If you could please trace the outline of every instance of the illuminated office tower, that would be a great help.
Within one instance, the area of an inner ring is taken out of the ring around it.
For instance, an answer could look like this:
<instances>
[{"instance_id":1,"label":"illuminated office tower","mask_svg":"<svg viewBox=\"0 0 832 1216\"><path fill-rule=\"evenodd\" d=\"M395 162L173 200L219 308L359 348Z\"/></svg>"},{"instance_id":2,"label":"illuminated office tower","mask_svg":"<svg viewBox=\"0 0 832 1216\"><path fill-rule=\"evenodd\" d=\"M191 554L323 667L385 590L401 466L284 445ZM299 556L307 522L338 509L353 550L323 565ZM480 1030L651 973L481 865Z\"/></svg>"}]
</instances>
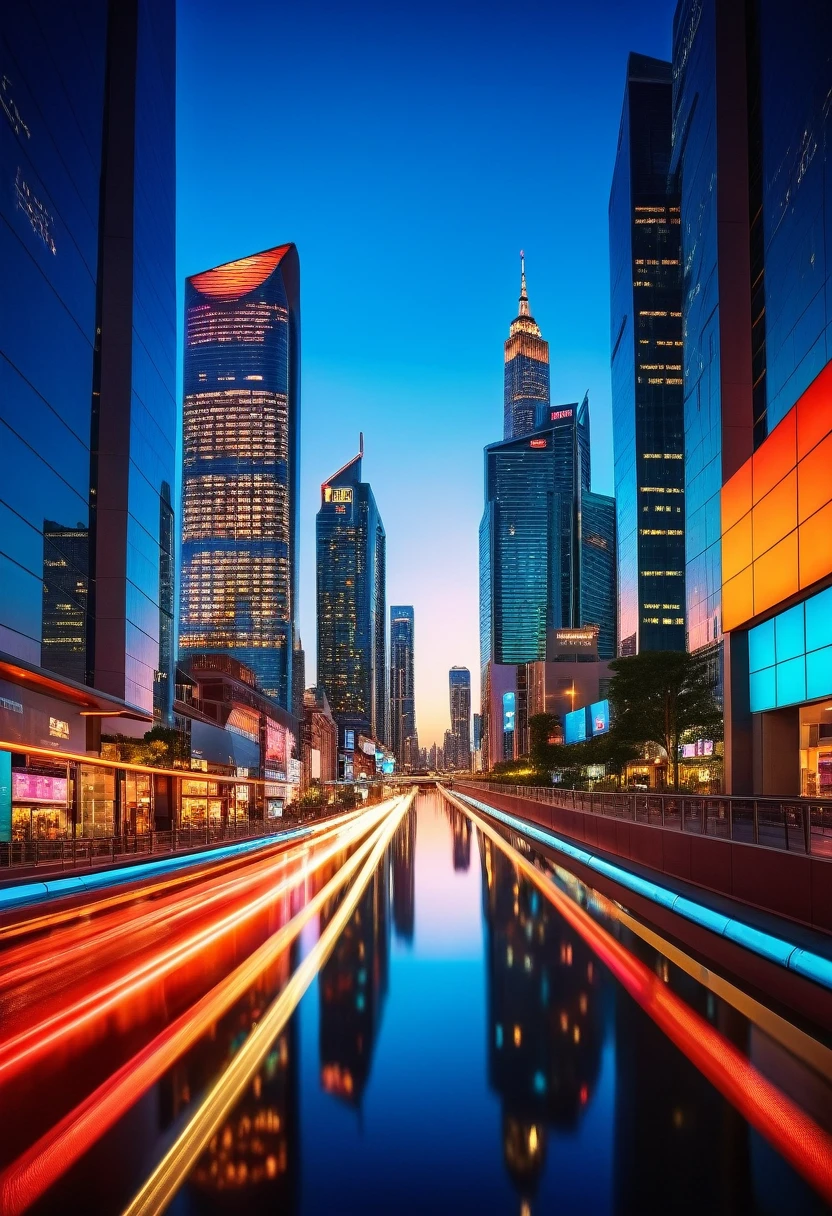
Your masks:
<instances>
[{"instance_id":1,"label":"illuminated office tower","mask_svg":"<svg viewBox=\"0 0 832 1216\"><path fill-rule=\"evenodd\" d=\"M504 356L504 439L521 438L544 424L550 399L549 344L542 338L540 329L530 312L525 275L524 256L521 250L521 286L518 315L511 324L509 338L505 341Z\"/></svg>"},{"instance_id":2,"label":"illuminated office tower","mask_svg":"<svg viewBox=\"0 0 832 1216\"><path fill-rule=\"evenodd\" d=\"M621 655L631 655L643 650L677 650L685 648L685 498L682 298L679 196L668 185L671 153L672 75L670 63L636 54L629 55L619 140L609 205L613 431L618 532L619 632ZM694 545L702 530L696 526L691 534Z\"/></svg>"},{"instance_id":3,"label":"illuminated office tower","mask_svg":"<svg viewBox=\"0 0 832 1216\"><path fill-rule=\"evenodd\" d=\"M461 770L468 770L471 766L471 687L470 672L466 667L454 666L449 670L449 686L452 750L456 767Z\"/></svg>"},{"instance_id":4,"label":"illuminated office tower","mask_svg":"<svg viewBox=\"0 0 832 1216\"><path fill-rule=\"evenodd\" d=\"M370 485L362 480L363 436L359 453L321 486L321 505L316 518L317 614L317 661L318 683L324 688L339 729L339 745L348 752L354 748L359 734L367 735L384 744L387 739L386 604L386 536Z\"/></svg>"},{"instance_id":5,"label":"illuminated office tower","mask_svg":"<svg viewBox=\"0 0 832 1216\"><path fill-rule=\"evenodd\" d=\"M414 677L414 610L412 606L390 606L390 745L400 769L418 767L417 761L412 754L416 739Z\"/></svg>"},{"instance_id":6,"label":"illuminated office tower","mask_svg":"<svg viewBox=\"0 0 832 1216\"><path fill-rule=\"evenodd\" d=\"M614 498L584 490L581 496L580 554L580 626L594 625L598 627L598 659L611 660L617 656L616 640L617 619L616 602L616 541L615 518L616 502Z\"/></svg>"},{"instance_id":7,"label":"illuminated office tower","mask_svg":"<svg viewBox=\"0 0 832 1216\"><path fill-rule=\"evenodd\" d=\"M298 524L300 301L298 256L294 244L285 244L190 277L186 282L185 321L183 453L183 523L180 651L228 652L255 672L260 688L285 708L292 710L292 666L296 627Z\"/></svg>"}]
</instances>

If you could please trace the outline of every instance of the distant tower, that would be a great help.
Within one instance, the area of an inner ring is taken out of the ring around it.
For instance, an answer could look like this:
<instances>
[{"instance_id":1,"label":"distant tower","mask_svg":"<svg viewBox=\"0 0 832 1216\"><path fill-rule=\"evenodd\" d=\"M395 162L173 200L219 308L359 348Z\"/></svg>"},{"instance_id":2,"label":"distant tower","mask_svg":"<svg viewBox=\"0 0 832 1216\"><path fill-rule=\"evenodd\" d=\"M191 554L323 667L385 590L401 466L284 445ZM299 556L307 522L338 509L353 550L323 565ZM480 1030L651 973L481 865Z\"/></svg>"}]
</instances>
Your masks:
<instances>
[{"instance_id":1,"label":"distant tower","mask_svg":"<svg viewBox=\"0 0 832 1216\"><path fill-rule=\"evenodd\" d=\"M505 343L504 354L504 440L518 438L530 433L543 423L550 401L549 347L530 312L526 283L524 255L521 250L521 284L518 315L511 324L509 337Z\"/></svg>"},{"instance_id":2,"label":"distant tower","mask_svg":"<svg viewBox=\"0 0 832 1216\"><path fill-rule=\"evenodd\" d=\"M400 769L418 767L418 760L413 755L416 739L414 685L414 610L412 606L390 606L390 744Z\"/></svg>"},{"instance_id":3,"label":"distant tower","mask_svg":"<svg viewBox=\"0 0 832 1216\"><path fill-rule=\"evenodd\" d=\"M454 666L449 672L449 681L452 752L454 765L461 770L469 770L471 763L471 736L470 732L471 718L471 683L469 670L465 667ZM449 749L446 742L446 754ZM447 766L451 767L450 758Z\"/></svg>"}]
</instances>

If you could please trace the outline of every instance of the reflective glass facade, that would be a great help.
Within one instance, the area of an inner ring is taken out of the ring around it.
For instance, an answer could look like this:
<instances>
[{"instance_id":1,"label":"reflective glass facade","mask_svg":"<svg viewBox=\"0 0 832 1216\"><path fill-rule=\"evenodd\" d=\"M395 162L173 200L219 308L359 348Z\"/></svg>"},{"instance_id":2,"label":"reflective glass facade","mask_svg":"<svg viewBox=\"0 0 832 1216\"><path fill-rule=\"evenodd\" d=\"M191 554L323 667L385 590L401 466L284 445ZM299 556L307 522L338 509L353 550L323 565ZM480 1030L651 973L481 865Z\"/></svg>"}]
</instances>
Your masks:
<instances>
[{"instance_id":1,"label":"reflective glass facade","mask_svg":"<svg viewBox=\"0 0 832 1216\"><path fill-rule=\"evenodd\" d=\"M631 53L629 59L618 147L609 207L611 286L611 358L618 543L618 628L621 653L628 656L644 649L663 650L685 649L685 508L680 219L679 197L669 189L672 105L671 64Z\"/></svg>"},{"instance_id":2,"label":"reflective glass facade","mask_svg":"<svg viewBox=\"0 0 832 1216\"><path fill-rule=\"evenodd\" d=\"M228 651L255 672L260 687L286 709L291 706L297 572L297 487L299 452L299 263L294 245L283 245L191 277L186 285L183 446L183 522L180 651Z\"/></svg>"},{"instance_id":3,"label":"reflective glass facade","mask_svg":"<svg viewBox=\"0 0 832 1216\"><path fill-rule=\"evenodd\" d=\"M750 709L752 713L778 708L832 695L832 587L792 607L748 632Z\"/></svg>"},{"instance_id":4,"label":"reflective glass facade","mask_svg":"<svg viewBox=\"0 0 832 1216\"><path fill-rule=\"evenodd\" d=\"M449 670L449 689L451 732L453 749L455 753L454 759L458 768L464 770L470 768L471 736L471 688L470 673L467 668L456 666Z\"/></svg>"},{"instance_id":5,"label":"reflective glass facade","mask_svg":"<svg viewBox=\"0 0 832 1216\"><path fill-rule=\"evenodd\" d=\"M316 518L317 624L317 662L318 684L323 687L342 736L345 730L365 734L386 743L387 725L386 634L386 536L370 485L361 480L362 457L358 455L322 485L321 506Z\"/></svg>"},{"instance_id":6,"label":"reflective glass facade","mask_svg":"<svg viewBox=\"0 0 832 1216\"><path fill-rule=\"evenodd\" d=\"M504 439L518 438L528 434L544 424L545 411L550 402L549 347L530 312L525 276L524 260L521 252L521 286L518 315L510 326L510 334L504 348Z\"/></svg>"},{"instance_id":7,"label":"reflective glass facade","mask_svg":"<svg viewBox=\"0 0 832 1216\"><path fill-rule=\"evenodd\" d=\"M757 23L748 78L755 83L760 115L755 132L758 141L761 217L762 297L753 314L764 318L764 331L756 334L754 375L766 388L755 400L756 442L775 427L832 358L832 62L832 6L823 2L800 7L798 19L793 9L777 0L760 0L755 7Z\"/></svg>"},{"instance_id":8,"label":"reflective glass facade","mask_svg":"<svg viewBox=\"0 0 832 1216\"><path fill-rule=\"evenodd\" d=\"M617 616L616 605L616 559L615 498L582 490L581 501L580 534L580 625L597 625L599 629L598 638L598 658L607 660L614 658L617 652L616 641Z\"/></svg>"},{"instance_id":9,"label":"reflective glass facade","mask_svg":"<svg viewBox=\"0 0 832 1216\"><path fill-rule=\"evenodd\" d=\"M155 686L170 673L172 655L162 656L161 614L167 591L163 569L163 486L173 484L175 431L175 11L173 0L143 0L127 5L46 3L12 6L2 14L0 83L0 265L0 448L4 460L0 492L0 652L109 693L149 715L160 702Z\"/></svg>"},{"instance_id":10,"label":"reflective glass facade","mask_svg":"<svg viewBox=\"0 0 832 1216\"><path fill-rule=\"evenodd\" d=\"M545 658L546 628L577 624L580 609L577 578L578 496L580 473L575 412L569 407L569 416L530 436L494 444L485 449L485 507L481 528L480 561L481 601L481 646L485 663L490 660L500 664L523 663Z\"/></svg>"},{"instance_id":11,"label":"reflective glass facade","mask_svg":"<svg viewBox=\"0 0 832 1216\"><path fill-rule=\"evenodd\" d=\"M390 746L400 767L405 764L406 752L412 757L416 735L414 661L414 611L412 606L390 606ZM409 749L405 746L408 740L413 740Z\"/></svg>"}]
</instances>

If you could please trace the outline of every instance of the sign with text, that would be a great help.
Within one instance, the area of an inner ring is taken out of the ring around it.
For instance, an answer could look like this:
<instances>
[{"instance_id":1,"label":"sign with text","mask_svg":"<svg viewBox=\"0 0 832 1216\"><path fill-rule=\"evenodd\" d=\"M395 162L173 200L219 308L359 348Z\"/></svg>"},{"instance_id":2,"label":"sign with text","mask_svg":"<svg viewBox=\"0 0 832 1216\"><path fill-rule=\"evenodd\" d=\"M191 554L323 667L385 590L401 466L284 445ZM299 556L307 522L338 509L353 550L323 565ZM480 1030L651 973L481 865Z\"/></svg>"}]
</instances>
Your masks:
<instances>
[{"instance_id":1,"label":"sign with text","mask_svg":"<svg viewBox=\"0 0 832 1216\"><path fill-rule=\"evenodd\" d=\"M324 503L349 504L353 502L353 487L339 487L323 486L323 499Z\"/></svg>"},{"instance_id":2,"label":"sign with text","mask_svg":"<svg viewBox=\"0 0 832 1216\"><path fill-rule=\"evenodd\" d=\"M586 626L579 628L560 628L552 629L547 632L547 662L579 657L598 660L598 626Z\"/></svg>"}]
</instances>

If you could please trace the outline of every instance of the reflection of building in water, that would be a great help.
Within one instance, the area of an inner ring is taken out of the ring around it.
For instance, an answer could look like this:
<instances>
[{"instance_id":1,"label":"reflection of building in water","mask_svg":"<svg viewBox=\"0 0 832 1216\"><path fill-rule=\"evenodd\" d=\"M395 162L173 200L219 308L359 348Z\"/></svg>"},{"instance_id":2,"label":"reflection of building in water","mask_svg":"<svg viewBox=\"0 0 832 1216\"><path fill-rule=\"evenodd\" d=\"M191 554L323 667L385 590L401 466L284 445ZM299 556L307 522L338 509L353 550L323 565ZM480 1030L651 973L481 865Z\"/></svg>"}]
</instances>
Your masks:
<instances>
[{"instance_id":1,"label":"reflection of building in water","mask_svg":"<svg viewBox=\"0 0 832 1216\"><path fill-rule=\"evenodd\" d=\"M592 953L570 929L531 882L519 876L512 864L491 841L482 838L483 894L487 934L489 1045L489 1083L502 1099L504 1163L528 1211L545 1163L547 1128L568 1132L575 1129L596 1082L602 1043L602 1018L597 970Z\"/></svg>"},{"instance_id":2,"label":"reflection of building in water","mask_svg":"<svg viewBox=\"0 0 832 1216\"><path fill-rule=\"evenodd\" d=\"M50 520L43 520L43 581L42 662L44 667L78 683L85 683L87 675L87 620L88 598L89 529L79 523L77 527L67 527Z\"/></svg>"},{"instance_id":3,"label":"reflection of building in water","mask_svg":"<svg viewBox=\"0 0 832 1216\"><path fill-rule=\"evenodd\" d=\"M471 840L471 827L470 820L461 812L457 808L452 806L450 811L453 836L453 865L455 871L467 871L470 866Z\"/></svg>"},{"instance_id":4,"label":"reflection of building in water","mask_svg":"<svg viewBox=\"0 0 832 1216\"><path fill-rule=\"evenodd\" d=\"M393 923L398 937L409 942L413 940L415 913L415 880L414 859L416 832L416 810L412 806L398 827L392 846L393 890Z\"/></svg>"},{"instance_id":5,"label":"reflection of building in water","mask_svg":"<svg viewBox=\"0 0 832 1216\"><path fill-rule=\"evenodd\" d=\"M379 1031L388 981L389 945L389 861L386 856L362 896L355 911L339 937L332 954L319 975L321 1088L358 1108L369 1078L373 1051ZM327 903L321 914L321 933L333 917L344 897L343 891Z\"/></svg>"},{"instance_id":6,"label":"reflection of building in water","mask_svg":"<svg viewBox=\"0 0 832 1216\"><path fill-rule=\"evenodd\" d=\"M200 1191L196 1209L201 1213L238 1211L242 1208L251 1213L292 1209L297 1186L298 1126L297 1101L298 1019L294 1016L276 1041L251 1086L207 1146L190 1176L189 1185ZM223 1070L290 975L293 965L289 953L232 1009L173 1071L173 1117L192 1105Z\"/></svg>"},{"instance_id":7,"label":"reflection of building in water","mask_svg":"<svg viewBox=\"0 0 832 1216\"><path fill-rule=\"evenodd\" d=\"M620 1215L671 1210L680 1214L727 1211L748 1212L759 1210L760 1196L755 1196L751 1173L751 1148L749 1130L739 1114L693 1066L686 1064L678 1050L621 987L617 990L615 1007L616 1039L615 1092L614 1211ZM746 1054L748 1024L740 1014L701 992L700 1015L709 1019ZM770 1210L798 1210L794 1204L772 1202ZM686 989L686 1000L695 995Z\"/></svg>"}]
</instances>

